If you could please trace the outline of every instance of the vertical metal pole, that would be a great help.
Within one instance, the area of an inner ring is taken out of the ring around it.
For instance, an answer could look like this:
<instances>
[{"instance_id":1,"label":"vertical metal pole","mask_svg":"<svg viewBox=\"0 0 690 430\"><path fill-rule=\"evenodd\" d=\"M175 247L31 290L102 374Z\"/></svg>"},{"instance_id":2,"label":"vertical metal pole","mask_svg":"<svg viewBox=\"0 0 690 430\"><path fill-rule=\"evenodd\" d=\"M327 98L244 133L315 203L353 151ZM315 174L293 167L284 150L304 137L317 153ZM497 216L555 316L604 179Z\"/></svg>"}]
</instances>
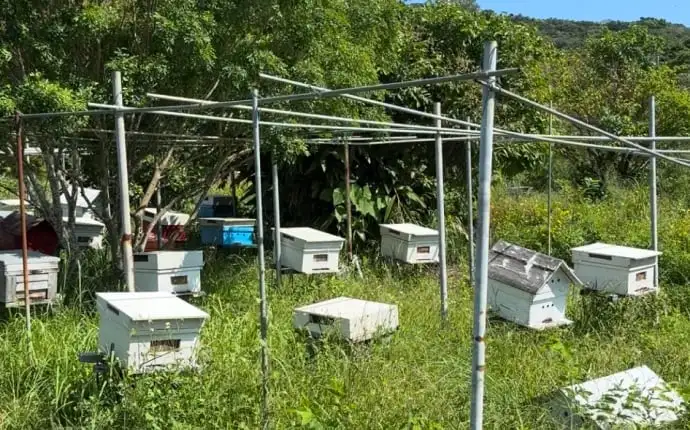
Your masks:
<instances>
[{"instance_id":1,"label":"vertical metal pole","mask_svg":"<svg viewBox=\"0 0 690 430\"><path fill-rule=\"evenodd\" d=\"M483 426L483 408L485 365L485 339L487 312L488 267L489 245L490 209L491 186L495 93L485 86L483 92L483 108L480 141L479 186L478 207L479 223L478 227L479 231L477 249L477 257L475 274L477 282L474 297L474 323L472 369L472 385L470 426L472 430L481 430ZM492 71L496 69L497 59L497 45L494 41L484 43L483 62L483 71ZM490 85L495 84L495 78L491 76L488 80Z\"/></svg>"},{"instance_id":2,"label":"vertical metal pole","mask_svg":"<svg viewBox=\"0 0 690 430\"><path fill-rule=\"evenodd\" d=\"M115 125L118 163L118 172L122 234L121 239L121 243L123 256L123 266L126 284L128 291L135 292L134 282L132 240L129 194L128 175L124 117L122 111L116 109L115 116ZM114 71L112 74L114 104L119 107L123 106L121 75L119 71Z\"/></svg>"},{"instance_id":3,"label":"vertical metal pole","mask_svg":"<svg viewBox=\"0 0 690 430\"><path fill-rule=\"evenodd\" d=\"M24 301L27 335L31 338L31 319L30 304L31 300L29 290L28 253L27 227L26 210L25 206L26 194L23 164L24 153L22 137L22 122L19 112L15 113L17 141L17 160L19 197L21 238L22 252L22 260Z\"/></svg>"},{"instance_id":4,"label":"vertical metal pole","mask_svg":"<svg viewBox=\"0 0 690 430\"><path fill-rule=\"evenodd\" d=\"M280 216L279 186L278 169L278 163L275 151L272 155L272 174L273 196L274 224L275 231L274 236L274 254L276 274L276 287L280 289L282 282L281 246L281 240L280 231L281 227Z\"/></svg>"},{"instance_id":5,"label":"vertical metal pole","mask_svg":"<svg viewBox=\"0 0 690 430\"><path fill-rule=\"evenodd\" d=\"M652 156L650 159L649 182L650 192L650 215L651 243L653 251L658 251L658 235L657 212L657 182L656 161L656 157ZM652 138L656 137L655 104L655 96L651 95L649 102L649 134ZM654 284L655 288L659 287L658 278L658 264L656 271L655 269ZM652 140L650 143L650 150L656 150L656 141Z\"/></svg>"},{"instance_id":6,"label":"vertical metal pole","mask_svg":"<svg viewBox=\"0 0 690 430\"><path fill-rule=\"evenodd\" d=\"M163 220L159 219L156 226L157 245L157 249L160 250L162 249L162 221ZM156 207L157 213L160 213L162 204L161 197L161 185L159 180L156 191Z\"/></svg>"},{"instance_id":7,"label":"vertical metal pole","mask_svg":"<svg viewBox=\"0 0 690 430\"><path fill-rule=\"evenodd\" d=\"M441 310L441 318L443 322L447 319L448 307L447 277L446 258L446 240L445 217L444 191L443 162L443 145L440 131L436 134L435 141L435 155L437 188L437 208L439 239L439 266L440 288ZM441 105L439 101L434 104L434 114L440 116L441 114ZM442 126L442 122L438 117L435 121L435 126L440 129Z\"/></svg>"},{"instance_id":8,"label":"vertical metal pole","mask_svg":"<svg viewBox=\"0 0 690 430\"><path fill-rule=\"evenodd\" d=\"M469 280L470 288L474 286L475 251L473 202L472 171L472 141L468 139L466 146L466 184L467 194L468 216L468 238L469 274ZM470 118L468 117L466 122L470 122ZM471 130L469 126L466 129Z\"/></svg>"},{"instance_id":9,"label":"vertical metal pole","mask_svg":"<svg viewBox=\"0 0 690 430\"><path fill-rule=\"evenodd\" d=\"M346 137L344 140L344 153L345 175L345 196L346 214L347 234L348 256L348 263L352 263L353 256L352 235L352 217L350 193L351 182L350 161L350 152L349 141Z\"/></svg>"},{"instance_id":10,"label":"vertical metal pole","mask_svg":"<svg viewBox=\"0 0 690 430\"><path fill-rule=\"evenodd\" d=\"M255 178L256 210L257 222L256 229L259 266L260 321L261 364L262 372L262 429L267 430L269 426L268 404L269 384L269 367L267 337L268 321L268 314L265 281L264 233L263 228L262 190L261 179L261 155L258 98L258 90L252 90L253 110L252 118L253 122L254 155L255 161Z\"/></svg>"},{"instance_id":11,"label":"vertical metal pole","mask_svg":"<svg viewBox=\"0 0 690 430\"><path fill-rule=\"evenodd\" d=\"M551 256L552 254L552 188L552 181L553 173L552 169L553 161L553 144L552 142L549 143L548 162L548 183L547 216L547 225L548 235L547 242L548 255ZM552 122L553 118L552 114L549 114L549 119L548 134L552 136ZM550 107L553 108L552 103L550 103Z\"/></svg>"},{"instance_id":12,"label":"vertical metal pole","mask_svg":"<svg viewBox=\"0 0 690 430\"><path fill-rule=\"evenodd\" d=\"M235 174L235 170L231 170L230 174L231 186L232 199L233 205L232 210L232 214L235 218L237 215L237 206L238 204L237 191Z\"/></svg>"}]
</instances>

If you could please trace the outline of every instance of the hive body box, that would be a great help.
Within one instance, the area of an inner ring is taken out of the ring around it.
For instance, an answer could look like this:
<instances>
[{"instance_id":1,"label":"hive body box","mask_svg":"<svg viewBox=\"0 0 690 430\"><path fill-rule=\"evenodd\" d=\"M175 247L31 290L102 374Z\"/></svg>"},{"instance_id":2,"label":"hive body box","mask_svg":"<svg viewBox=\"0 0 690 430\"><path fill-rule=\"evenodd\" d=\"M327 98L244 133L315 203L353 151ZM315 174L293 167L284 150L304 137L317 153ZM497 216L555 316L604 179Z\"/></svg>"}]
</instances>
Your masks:
<instances>
[{"instance_id":1,"label":"hive body box","mask_svg":"<svg viewBox=\"0 0 690 430\"><path fill-rule=\"evenodd\" d=\"M32 251L28 251L29 293L32 302L44 303L54 301L57 291L57 285L59 258ZM23 259L21 251L2 251L0 255L0 300L7 305L17 304L24 301Z\"/></svg>"},{"instance_id":2,"label":"hive body box","mask_svg":"<svg viewBox=\"0 0 690 430\"><path fill-rule=\"evenodd\" d=\"M293 318L293 326L297 329L307 329L313 337L317 338L330 332L334 332L344 340L355 342L365 341L373 338L377 335L382 335L395 331L398 326L398 309L396 305L380 303L345 297L340 297L294 309Z\"/></svg>"},{"instance_id":3,"label":"hive body box","mask_svg":"<svg viewBox=\"0 0 690 430\"><path fill-rule=\"evenodd\" d=\"M208 314L170 293L150 292L119 293L97 293L97 305L100 317L99 336L99 350L108 355L112 353L119 361L123 367L134 373L145 373L174 366L180 368L197 368L196 357L199 335Z\"/></svg>"},{"instance_id":4,"label":"hive body box","mask_svg":"<svg viewBox=\"0 0 690 430\"><path fill-rule=\"evenodd\" d=\"M571 284L580 286L581 282L564 261L503 241L498 241L492 248L489 255L487 302L490 308L502 318L533 329L543 329L573 323L565 317L568 294Z\"/></svg>"},{"instance_id":5,"label":"hive body box","mask_svg":"<svg viewBox=\"0 0 690 430\"><path fill-rule=\"evenodd\" d=\"M98 249L102 248L104 224L92 218L87 217L75 218L74 233L78 246L82 248L89 248ZM69 220L66 217L62 219L66 224Z\"/></svg>"},{"instance_id":6,"label":"hive body box","mask_svg":"<svg viewBox=\"0 0 690 430\"><path fill-rule=\"evenodd\" d=\"M99 198L101 194L100 190L87 187L79 190L76 198L75 207L75 216L78 218L82 218L95 219L96 217L94 212L90 206L99 207L100 203ZM69 211L67 199L63 194L60 198L62 213L63 217L69 217ZM85 194L86 198L83 198Z\"/></svg>"},{"instance_id":7,"label":"hive body box","mask_svg":"<svg viewBox=\"0 0 690 430\"><path fill-rule=\"evenodd\" d=\"M280 229L281 241L281 265L299 272L308 274L315 273L336 273L339 269L339 255L344 243L344 239L321 231L306 227L297 227Z\"/></svg>"},{"instance_id":8,"label":"hive body box","mask_svg":"<svg viewBox=\"0 0 690 430\"><path fill-rule=\"evenodd\" d=\"M681 397L666 385L662 379L646 366L643 366L561 389L550 400L548 406L554 418L568 428L629 429L655 427L676 421L679 415L685 412L685 406Z\"/></svg>"},{"instance_id":9,"label":"hive body box","mask_svg":"<svg viewBox=\"0 0 690 430\"><path fill-rule=\"evenodd\" d=\"M380 224L381 244L381 252L383 256L390 257L410 264L438 262L438 244L439 238L438 231L413 224Z\"/></svg>"},{"instance_id":10,"label":"hive body box","mask_svg":"<svg viewBox=\"0 0 690 430\"><path fill-rule=\"evenodd\" d=\"M226 247L240 246L241 247L250 247L256 245L255 236L255 219L247 218L229 218L209 217L199 219L201 238L202 244L207 245Z\"/></svg>"},{"instance_id":11,"label":"hive body box","mask_svg":"<svg viewBox=\"0 0 690 430\"><path fill-rule=\"evenodd\" d=\"M185 226L189 220L189 215L179 212L168 211L160 218L159 222L161 226L162 233L161 244L165 247L172 235L176 236L173 247L177 249L181 248L187 240ZM152 251L158 249L156 228L154 227L148 237L145 249L147 251ZM144 228L147 229L157 213L157 209L153 208L146 208L143 219Z\"/></svg>"},{"instance_id":12,"label":"hive body box","mask_svg":"<svg viewBox=\"0 0 690 430\"><path fill-rule=\"evenodd\" d=\"M136 291L144 292L158 291L172 293L199 293L201 286L200 278L203 265L203 251L153 251L151 252L138 253L134 255L134 262L135 284Z\"/></svg>"},{"instance_id":13,"label":"hive body box","mask_svg":"<svg viewBox=\"0 0 690 430\"><path fill-rule=\"evenodd\" d=\"M658 291L654 284L656 273L658 269L658 256L662 254L656 251L599 243L595 243L571 249L574 265L574 269L577 275L589 289L621 295L637 296Z\"/></svg>"}]
</instances>

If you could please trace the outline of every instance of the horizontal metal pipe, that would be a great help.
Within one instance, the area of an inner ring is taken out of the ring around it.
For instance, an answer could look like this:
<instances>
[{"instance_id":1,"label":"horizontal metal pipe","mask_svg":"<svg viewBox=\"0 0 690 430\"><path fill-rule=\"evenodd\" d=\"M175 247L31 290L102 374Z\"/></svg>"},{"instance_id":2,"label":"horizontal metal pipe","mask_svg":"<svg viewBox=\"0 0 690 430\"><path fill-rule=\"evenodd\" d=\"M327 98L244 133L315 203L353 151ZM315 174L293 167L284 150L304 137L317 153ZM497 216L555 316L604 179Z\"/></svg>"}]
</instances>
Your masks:
<instances>
[{"instance_id":1,"label":"horizontal metal pipe","mask_svg":"<svg viewBox=\"0 0 690 430\"><path fill-rule=\"evenodd\" d=\"M536 108L552 114L562 119L610 138L619 142L637 149L653 156L655 155L660 158L683 166L690 167L690 163L667 156L625 139L619 137L613 134L589 124L585 122L527 98L502 88L497 85L481 81L479 82L498 93L504 95Z\"/></svg>"},{"instance_id":2,"label":"horizontal metal pipe","mask_svg":"<svg viewBox=\"0 0 690 430\"><path fill-rule=\"evenodd\" d=\"M385 129L361 127L334 126L317 124L283 123L265 121L261 121L260 125L288 128L295 128L319 130L355 131L362 132L397 133L411 134L412 133L432 135L438 133L433 130L423 130L415 129L411 130L405 129ZM170 111L151 111L148 113L155 114L180 117L233 123L252 124L251 120L235 118L230 118ZM463 131L451 129L453 131L445 131L441 134L448 135L464 135ZM96 103L89 103L90 106L101 107L109 107L116 108L112 105Z\"/></svg>"},{"instance_id":3,"label":"horizontal metal pipe","mask_svg":"<svg viewBox=\"0 0 690 430\"><path fill-rule=\"evenodd\" d=\"M494 76L499 76L519 72L519 68L510 68L488 72L483 71L424 79L366 86L340 89L313 93L314 92L268 97L259 99L260 104L297 101L303 101L337 97L343 94L369 92L435 84L457 81L483 79ZM243 99L224 102L206 104L179 105L135 108L130 107L118 109L125 114L152 113L162 110L171 111L223 108L252 103L252 99ZM62 112L27 114L22 114L22 118L28 119L33 118L47 118L63 116L84 116L105 115L114 113L106 110L88 110L86 111Z\"/></svg>"},{"instance_id":4,"label":"horizontal metal pipe","mask_svg":"<svg viewBox=\"0 0 690 430\"><path fill-rule=\"evenodd\" d=\"M271 113L281 115L300 117L323 120L327 121L344 122L359 124L367 124L381 126L433 130L437 130L432 127L414 124L405 124L392 122L368 120L345 117L300 112L268 108L258 108L261 113ZM147 93L148 97L165 100L198 104L213 104L214 102L207 100L190 98L157 94L158 93ZM252 111L252 107L246 105L237 105L230 108ZM456 130L448 128L442 128L442 130L455 132Z\"/></svg>"}]
</instances>

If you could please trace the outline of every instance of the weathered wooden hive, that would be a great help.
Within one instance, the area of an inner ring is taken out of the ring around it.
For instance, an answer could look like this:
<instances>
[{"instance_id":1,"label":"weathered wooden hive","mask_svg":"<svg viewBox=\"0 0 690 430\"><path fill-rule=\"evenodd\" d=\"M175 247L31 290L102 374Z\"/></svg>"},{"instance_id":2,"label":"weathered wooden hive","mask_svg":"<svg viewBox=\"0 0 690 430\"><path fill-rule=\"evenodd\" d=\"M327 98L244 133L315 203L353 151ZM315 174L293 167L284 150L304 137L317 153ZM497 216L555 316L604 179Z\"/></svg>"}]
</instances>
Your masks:
<instances>
[{"instance_id":1,"label":"weathered wooden hive","mask_svg":"<svg viewBox=\"0 0 690 430\"><path fill-rule=\"evenodd\" d=\"M398 307L395 305L362 300L346 297L340 297L324 301L301 307L295 309L293 315L293 326L297 329L306 329L315 338L331 333L345 340L352 342L359 342L369 340L377 336L388 334L396 330L398 326Z\"/></svg>"},{"instance_id":2,"label":"weathered wooden hive","mask_svg":"<svg viewBox=\"0 0 690 430\"><path fill-rule=\"evenodd\" d=\"M489 255L487 302L492 310L505 319L530 328L539 329L569 324L572 322L565 317L568 294L571 284L581 285L581 282L564 261L503 241L498 241L492 248Z\"/></svg>"},{"instance_id":3,"label":"weathered wooden hive","mask_svg":"<svg viewBox=\"0 0 690 430\"><path fill-rule=\"evenodd\" d=\"M102 353L113 356L119 360L121 366L133 373L143 373L174 368L197 368L197 355L200 331L210 315L170 293L160 292L114 292L112 293L97 293L97 307L100 315L99 338L99 348Z\"/></svg>"},{"instance_id":4,"label":"weathered wooden hive","mask_svg":"<svg viewBox=\"0 0 690 430\"><path fill-rule=\"evenodd\" d=\"M425 227L407 223L401 224L380 224L381 244L381 252L382 256L396 259L410 264L429 263L433 263L438 262L438 250L439 235L438 231Z\"/></svg>"},{"instance_id":5,"label":"weathered wooden hive","mask_svg":"<svg viewBox=\"0 0 690 430\"><path fill-rule=\"evenodd\" d=\"M57 283L60 258L33 251L28 251L28 271L29 293L32 304L51 303L55 299L57 292ZM0 300L8 307L17 306L24 303L24 285L22 252L18 250L0 252Z\"/></svg>"}]
</instances>

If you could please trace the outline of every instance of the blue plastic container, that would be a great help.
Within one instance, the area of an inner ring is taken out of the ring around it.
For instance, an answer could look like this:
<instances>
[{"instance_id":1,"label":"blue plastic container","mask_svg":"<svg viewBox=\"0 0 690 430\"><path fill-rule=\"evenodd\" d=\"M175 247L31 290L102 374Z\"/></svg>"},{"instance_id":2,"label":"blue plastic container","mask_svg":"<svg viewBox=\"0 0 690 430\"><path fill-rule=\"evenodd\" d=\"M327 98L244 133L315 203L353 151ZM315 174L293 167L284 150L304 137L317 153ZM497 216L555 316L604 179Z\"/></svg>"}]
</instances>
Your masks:
<instances>
[{"instance_id":1,"label":"blue plastic container","mask_svg":"<svg viewBox=\"0 0 690 430\"><path fill-rule=\"evenodd\" d=\"M222 247L250 247L255 246L254 231L254 226L237 226L229 225L207 226L200 226L201 240L203 245L212 245Z\"/></svg>"}]
</instances>

